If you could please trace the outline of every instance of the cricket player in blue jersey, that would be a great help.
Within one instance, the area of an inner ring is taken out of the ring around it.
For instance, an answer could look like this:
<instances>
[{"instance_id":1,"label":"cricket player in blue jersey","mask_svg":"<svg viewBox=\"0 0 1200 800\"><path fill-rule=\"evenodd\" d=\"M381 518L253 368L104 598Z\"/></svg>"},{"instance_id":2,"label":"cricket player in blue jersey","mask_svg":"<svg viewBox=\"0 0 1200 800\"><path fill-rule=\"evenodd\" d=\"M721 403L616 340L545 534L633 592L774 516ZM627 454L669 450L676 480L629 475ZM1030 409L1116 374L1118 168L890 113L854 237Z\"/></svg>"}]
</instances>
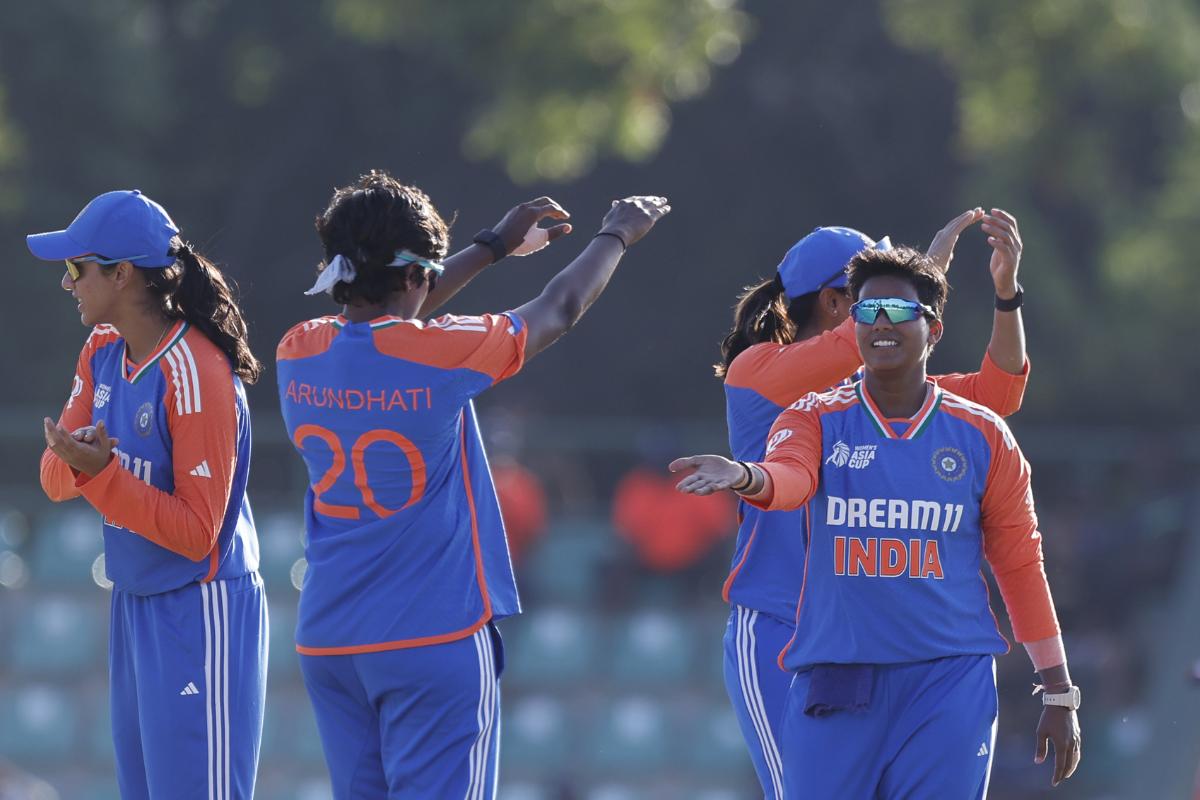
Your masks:
<instances>
[{"instance_id":1,"label":"cricket player in blue jersey","mask_svg":"<svg viewBox=\"0 0 1200 800\"><path fill-rule=\"evenodd\" d=\"M492 798L496 788L502 652L494 621L520 612L505 534L471 400L517 371L574 325L604 288L625 251L671 209L663 197L636 197L616 202L583 252L528 303L499 315L425 317L482 268L533 241L567 232L566 213L547 197L514 208L495 229L479 232L471 246L441 263L448 250L448 228L424 192L374 171L338 191L316 223L326 257L313 292L330 291L343 313L302 322L286 334L277 351L280 400L288 434L306 463L311 483L306 499L308 569L304 579L296 634L305 684L312 701L336 798ZM537 226L542 218L560 222L548 230Z\"/></svg>"},{"instance_id":2,"label":"cricket player in blue jersey","mask_svg":"<svg viewBox=\"0 0 1200 800\"><path fill-rule=\"evenodd\" d=\"M250 459L250 419L243 383L257 380L262 366L249 350L245 321L222 272L185 242L164 208L137 191L113 191L93 199L66 229L27 237L33 255L66 266L61 286L77 300L81 321L92 330L77 361L71 394L57 423L46 417L40 483L53 502L83 496L103 517L105 569L113 584L109 649L110 703L117 778L123 800L248 800L253 797L264 707L268 631L267 608L258 566L258 543L246 490Z\"/></svg>"},{"instance_id":3,"label":"cricket player in blue jersey","mask_svg":"<svg viewBox=\"0 0 1200 800\"><path fill-rule=\"evenodd\" d=\"M794 637L780 655L779 665L794 674L784 712L782 744L784 795L788 799L986 797L997 719L994 655L1008 650L990 608L981 566L986 559L998 582L1018 641L1024 643L1044 688L1034 759L1042 761L1051 742L1055 751L1054 785L1072 774L1079 761L1078 688L1072 685L1043 562L1027 464L1006 424L996 413L943 389L926 376L926 359L943 332L941 317L947 290L944 275L923 254L901 247L890 251L864 250L851 261L849 275L855 336L866 367L862 380L821 395L809 394L779 415L759 462L732 461L715 455L678 459L671 468L686 473L679 490L700 495L730 488L764 511L807 507L806 527L790 532L805 542L806 552Z\"/></svg>"},{"instance_id":4,"label":"cricket player in blue jersey","mask_svg":"<svg viewBox=\"0 0 1200 800\"><path fill-rule=\"evenodd\" d=\"M747 288L736 306L733 328L722 343L722 362L716 372L724 381L730 450L736 460L753 461L762 459L771 425L782 410L810 391L823 391L861 376L862 360L855 338L845 266L863 248L889 249L887 237L877 243L856 229L822 226L790 247L772 279ZM804 562L804 542L788 533L804 523L805 510L765 512L743 502L739 504L739 527L731 569L722 592L731 609L724 642L725 685L765 795L769 800L782 798L782 761L779 748L781 722L791 675L776 668L777 655L791 637ZM1018 411L1029 373L1019 308L996 308L991 337L978 372L933 376L940 386L1006 416ZM1000 305L1015 296L1021 246L1015 218L998 208L986 214L978 207L956 216L937 233L929 249L930 258L946 272L961 233L978 222L994 244L989 268Z\"/></svg>"}]
</instances>

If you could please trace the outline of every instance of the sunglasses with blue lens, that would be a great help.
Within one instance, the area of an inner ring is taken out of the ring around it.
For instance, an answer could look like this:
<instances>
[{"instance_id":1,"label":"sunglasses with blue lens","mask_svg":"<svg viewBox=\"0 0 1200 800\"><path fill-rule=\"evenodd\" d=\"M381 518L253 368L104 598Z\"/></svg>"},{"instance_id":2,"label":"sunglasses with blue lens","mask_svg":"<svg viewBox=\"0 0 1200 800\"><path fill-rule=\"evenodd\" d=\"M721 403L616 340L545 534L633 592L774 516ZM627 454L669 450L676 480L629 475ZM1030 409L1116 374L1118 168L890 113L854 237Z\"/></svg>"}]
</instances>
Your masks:
<instances>
[{"instance_id":1,"label":"sunglasses with blue lens","mask_svg":"<svg viewBox=\"0 0 1200 800\"><path fill-rule=\"evenodd\" d=\"M885 313L892 325L915 320L922 316L926 316L932 320L936 320L936 316L931 309L921 303L901 298L872 298L858 301L850 307L850 314L856 323L871 325L875 323L880 312Z\"/></svg>"}]
</instances>

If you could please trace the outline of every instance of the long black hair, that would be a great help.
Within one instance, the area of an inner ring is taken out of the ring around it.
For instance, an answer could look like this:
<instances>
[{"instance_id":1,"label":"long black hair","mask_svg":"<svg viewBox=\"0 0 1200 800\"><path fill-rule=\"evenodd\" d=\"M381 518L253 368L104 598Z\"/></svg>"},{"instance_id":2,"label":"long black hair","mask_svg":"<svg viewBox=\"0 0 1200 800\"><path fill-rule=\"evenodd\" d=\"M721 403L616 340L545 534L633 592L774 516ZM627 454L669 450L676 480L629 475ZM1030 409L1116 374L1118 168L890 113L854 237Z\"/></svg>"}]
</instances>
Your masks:
<instances>
[{"instance_id":1,"label":"long black hair","mask_svg":"<svg viewBox=\"0 0 1200 800\"><path fill-rule=\"evenodd\" d=\"M403 184L383 170L372 170L353 183L336 190L327 208L316 218L315 225L325 251L325 260L318 268L322 269L338 254L353 262L357 275L351 283L339 282L333 286L332 297L338 303L364 302L370 304L383 304L394 291L418 287L427 282L431 291L436 283L436 275L414 263L403 269L389 266L398 250L407 250L422 258L439 261L450 251L448 226L425 193L417 187Z\"/></svg>"},{"instance_id":2,"label":"long black hair","mask_svg":"<svg viewBox=\"0 0 1200 800\"><path fill-rule=\"evenodd\" d=\"M137 268L157 303L157 310L170 319L182 319L198 329L226 355L234 372L246 383L253 384L261 375L263 367L249 348L247 323L235 296L236 286L214 263L194 250L191 245L175 237L170 253L176 257L175 263L165 268Z\"/></svg>"},{"instance_id":3,"label":"long black hair","mask_svg":"<svg viewBox=\"0 0 1200 800\"><path fill-rule=\"evenodd\" d=\"M721 342L721 361L714 366L715 375L723 380L730 365L737 356L752 345L767 342L786 344L794 342L797 332L809 322L816 308L819 292L813 292L788 300L781 280L777 273L773 278L745 287L734 308L734 319L732 327Z\"/></svg>"}]
</instances>

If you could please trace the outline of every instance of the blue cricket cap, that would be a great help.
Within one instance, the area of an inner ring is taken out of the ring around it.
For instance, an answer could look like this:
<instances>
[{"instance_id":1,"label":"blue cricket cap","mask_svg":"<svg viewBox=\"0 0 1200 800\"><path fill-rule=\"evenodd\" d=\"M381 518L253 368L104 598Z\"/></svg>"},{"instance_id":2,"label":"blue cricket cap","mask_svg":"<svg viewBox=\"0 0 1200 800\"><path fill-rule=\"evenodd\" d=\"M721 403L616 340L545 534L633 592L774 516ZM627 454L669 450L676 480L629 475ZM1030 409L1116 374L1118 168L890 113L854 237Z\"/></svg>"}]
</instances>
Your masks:
<instances>
[{"instance_id":1,"label":"blue cricket cap","mask_svg":"<svg viewBox=\"0 0 1200 800\"><path fill-rule=\"evenodd\" d=\"M840 288L847 284L846 266L856 254L867 248L891 249L890 240L886 237L877 242L858 230L837 226L817 228L790 248L779 265L777 271L789 300L827 287Z\"/></svg>"},{"instance_id":2,"label":"blue cricket cap","mask_svg":"<svg viewBox=\"0 0 1200 800\"><path fill-rule=\"evenodd\" d=\"M27 235L27 246L38 259L57 261L95 253L106 258L128 260L138 267L163 268L172 265L176 259L170 252L172 240L180 231L164 208L137 190L119 190L102 194L90 201L65 230Z\"/></svg>"}]
</instances>

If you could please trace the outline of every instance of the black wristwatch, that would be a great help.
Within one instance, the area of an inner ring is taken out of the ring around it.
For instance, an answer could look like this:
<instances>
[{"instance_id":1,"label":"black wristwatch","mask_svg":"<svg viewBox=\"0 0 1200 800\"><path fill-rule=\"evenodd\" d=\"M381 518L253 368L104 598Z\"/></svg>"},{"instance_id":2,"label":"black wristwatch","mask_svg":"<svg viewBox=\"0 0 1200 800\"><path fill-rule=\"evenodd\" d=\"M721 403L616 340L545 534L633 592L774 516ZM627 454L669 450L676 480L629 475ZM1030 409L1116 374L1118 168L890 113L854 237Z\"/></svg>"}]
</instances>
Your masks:
<instances>
[{"instance_id":1,"label":"black wristwatch","mask_svg":"<svg viewBox=\"0 0 1200 800\"><path fill-rule=\"evenodd\" d=\"M1023 305L1023 289L1019 283L1016 286L1016 293L1011 299L1002 299L997 295L995 299L995 306L996 310L1008 312L1017 310Z\"/></svg>"},{"instance_id":2,"label":"black wristwatch","mask_svg":"<svg viewBox=\"0 0 1200 800\"><path fill-rule=\"evenodd\" d=\"M478 232L474 237L472 241L491 250L493 256L492 263L495 263L506 257L509 253L500 236L490 229L485 229Z\"/></svg>"}]
</instances>

